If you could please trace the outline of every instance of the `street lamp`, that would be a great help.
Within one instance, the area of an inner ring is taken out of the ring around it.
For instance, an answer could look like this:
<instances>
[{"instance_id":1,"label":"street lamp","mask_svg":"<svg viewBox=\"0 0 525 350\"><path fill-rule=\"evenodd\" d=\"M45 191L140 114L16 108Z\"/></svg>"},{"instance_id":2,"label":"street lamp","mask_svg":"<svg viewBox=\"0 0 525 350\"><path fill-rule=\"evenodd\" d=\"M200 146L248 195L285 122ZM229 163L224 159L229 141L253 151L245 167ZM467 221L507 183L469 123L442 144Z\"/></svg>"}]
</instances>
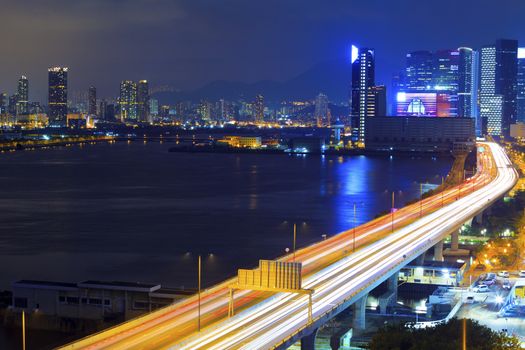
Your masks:
<instances>
[{"instance_id":1,"label":"street lamp","mask_svg":"<svg viewBox=\"0 0 525 350\"><path fill-rule=\"evenodd\" d=\"M392 200L391 217L391 222L392 234L394 231L394 217L395 199L395 193L393 190L392 195Z\"/></svg>"}]
</instances>

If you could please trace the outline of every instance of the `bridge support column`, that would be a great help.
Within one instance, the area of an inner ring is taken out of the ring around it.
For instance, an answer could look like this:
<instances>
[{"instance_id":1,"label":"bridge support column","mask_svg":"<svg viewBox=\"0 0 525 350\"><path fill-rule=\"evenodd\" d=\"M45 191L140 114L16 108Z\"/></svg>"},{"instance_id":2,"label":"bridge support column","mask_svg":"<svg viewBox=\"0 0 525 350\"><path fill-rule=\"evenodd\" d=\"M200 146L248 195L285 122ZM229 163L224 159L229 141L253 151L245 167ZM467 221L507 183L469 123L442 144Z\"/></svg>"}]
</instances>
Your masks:
<instances>
[{"instance_id":1,"label":"bridge support column","mask_svg":"<svg viewBox=\"0 0 525 350\"><path fill-rule=\"evenodd\" d=\"M382 295L378 298L380 311L381 314L386 314L388 307L397 304L397 294L398 286L399 272L396 273L389 277L386 282L387 286L387 292Z\"/></svg>"},{"instance_id":2,"label":"bridge support column","mask_svg":"<svg viewBox=\"0 0 525 350\"><path fill-rule=\"evenodd\" d=\"M454 231L451 235L451 250L458 250L459 248L459 231Z\"/></svg>"},{"instance_id":3,"label":"bridge support column","mask_svg":"<svg viewBox=\"0 0 525 350\"><path fill-rule=\"evenodd\" d=\"M301 338L301 350L315 350L315 340L317 335L318 329L317 327L310 335Z\"/></svg>"},{"instance_id":4,"label":"bridge support column","mask_svg":"<svg viewBox=\"0 0 525 350\"><path fill-rule=\"evenodd\" d=\"M368 295L369 294L365 294L362 298L358 300L352 305L353 309L353 329L358 330L364 330L366 326L365 320L366 321L365 315L366 317L366 303Z\"/></svg>"},{"instance_id":5,"label":"bridge support column","mask_svg":"<svg viewBox=\"0 0 525 350\"><path fill-rule=\"evenodd\" d=\"M434 247L434 261L444 261L443 252L443 240L440 240Z\"/></svg>"}]
</instances>

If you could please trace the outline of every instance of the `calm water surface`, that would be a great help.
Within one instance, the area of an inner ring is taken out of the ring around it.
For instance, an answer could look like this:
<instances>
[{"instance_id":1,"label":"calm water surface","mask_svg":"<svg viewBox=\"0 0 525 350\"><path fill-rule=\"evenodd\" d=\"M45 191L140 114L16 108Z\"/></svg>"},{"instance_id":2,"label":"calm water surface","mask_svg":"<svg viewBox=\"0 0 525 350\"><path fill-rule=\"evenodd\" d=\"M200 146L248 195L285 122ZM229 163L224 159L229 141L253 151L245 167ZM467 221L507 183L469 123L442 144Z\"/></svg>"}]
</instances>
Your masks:
<instances>
[{"instance_id":1,"label":"calm water surface","mask_svg":"<svg viewBox=\"0 0 525 350\"><path fill-rule=\"evenodd\" d=\"M154 282L169 286L195 287L196 254L203 254L204 283L208 285L234 274L237 268L256 266L259 258L275 258L292 245L292 223L298 222L298 247L321 239L322 234L332 235L353 226L353 203L357 203L357 222L362 223L390 207L390 191L395 190L399 204L419 196L419 182L437 182L451 167L451 159L395 157L332 157L310 156L167 153L170 144L115 143L0 154L0 289L9 289L12 282L19 279L74 281L90 279Z\"/></svg>"}]
</instances>

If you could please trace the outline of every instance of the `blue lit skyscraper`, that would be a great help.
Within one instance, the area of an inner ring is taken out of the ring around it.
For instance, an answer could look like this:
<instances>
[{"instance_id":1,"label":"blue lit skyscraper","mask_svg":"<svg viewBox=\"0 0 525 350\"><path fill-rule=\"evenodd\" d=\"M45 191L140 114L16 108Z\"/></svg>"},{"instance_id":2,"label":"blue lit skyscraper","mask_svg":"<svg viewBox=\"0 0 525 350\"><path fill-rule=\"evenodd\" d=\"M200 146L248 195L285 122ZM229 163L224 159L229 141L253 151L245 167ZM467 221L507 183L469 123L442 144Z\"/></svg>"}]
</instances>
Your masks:
<instances>
[{"instance_id":1,"label":"blue lit skyscraper","mask_svg":"<svg viewBox=\"0 0 525 350\"><path fill-rule=\"evenodd\" d=\"M517 121L525 123L525 48L518 48L518 55L517 53L518 61L517 86Z\"/></svg>"},{"instance_id":2,"label":"blue lit skyscraper","mask_svg":"<svg viewBox=\"0 0 525 350\"><path fill-rule=\"evenodd\" d=\"M509 136L511 124L515 123L517 112L516 104L517 98L517 71L518 67L517 50L517 40L497 40L495 45L486 46L481 49L480 60L480 117L483 123L483 131L490 135L497 136Z\"/></svg>"},{"instance_id":3,"label":"blue lit skyscraper","mask_svg":"<svg viewBox=\"0 0 525 350\"><path fill-rule=\"evenodd\" d=\"M351 103L352 129L358 131L356 136L360 145L364 147L366 118L373 115L374 112L368 108L369 95L371 88L375 86L375 54L373 49L365 48L358 48L352 45L352 80Z\"/></svg>"},{"instance_id":4,"label":"blue lit skyscraper","mask_svg":"<svg viewBox=\"0 0 525 350\"><path fill-rule=\"evenodd\" d=\"M423 91L429 89L432 84L433 70L434 63L432 53L429 51L415 51L407 54L406 59L405 90L410 91Z\"/></svg>"}]
</instances>

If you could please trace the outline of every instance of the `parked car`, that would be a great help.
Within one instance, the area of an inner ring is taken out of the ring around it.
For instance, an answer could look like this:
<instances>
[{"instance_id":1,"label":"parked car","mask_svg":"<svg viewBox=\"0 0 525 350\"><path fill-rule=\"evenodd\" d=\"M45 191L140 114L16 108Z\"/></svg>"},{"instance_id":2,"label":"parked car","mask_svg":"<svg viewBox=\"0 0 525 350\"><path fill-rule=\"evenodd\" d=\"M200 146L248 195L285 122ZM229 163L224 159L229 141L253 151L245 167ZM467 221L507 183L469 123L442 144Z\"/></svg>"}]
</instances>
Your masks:
<instances>
[{"instance_id":1,"label":"parked car","mask_svg":"<svg viewBox=\"0 0 525 350\"><path fill-rule=\"evenodd\" d=\"M509 278L509 272L507 271L501 271L496 274L500 277L507 278Z\"/></svg>"},{"instance_id":2,"label":"parked car","mask_svg":"<svg viewBox=\"0 0 525 350\"><path fill-rule=\"evenodd\" d=\"M480 293L489 292L489 286L485 284L481 284L473 288L473 291L477 293Z\"/></svg>"},{"instance_id":3,"label":"parked car","mask_svg":"<svg viewBox=\"0 0 525 350\"><path fill-rule=\"evenodd\" d=\"M520 270L519 273L519 277L525 277L525 270Z\"/></svg>"},{"instance_id":4,"label":"parked car","mask_svg":"<svg viewBox=\"0 0 525 350\"><path fill-rule=\"evenodd\" d=\"M488 285L486 286L494 285L496 281L494 278L488 278L484 280L483 283L483 284Z\"/></svg>"},{"instance_id":5,"label":"parked car","mask_svg":"<svg viewBox=\"0 0 525 350\"><path fill-rule=\"evenodd\" d=\"M502 288L506 290L510 290L512 287L512 285L508 279L507 279L505 280L504 280L502 284Z\"/></svg>"}]
</instances>

